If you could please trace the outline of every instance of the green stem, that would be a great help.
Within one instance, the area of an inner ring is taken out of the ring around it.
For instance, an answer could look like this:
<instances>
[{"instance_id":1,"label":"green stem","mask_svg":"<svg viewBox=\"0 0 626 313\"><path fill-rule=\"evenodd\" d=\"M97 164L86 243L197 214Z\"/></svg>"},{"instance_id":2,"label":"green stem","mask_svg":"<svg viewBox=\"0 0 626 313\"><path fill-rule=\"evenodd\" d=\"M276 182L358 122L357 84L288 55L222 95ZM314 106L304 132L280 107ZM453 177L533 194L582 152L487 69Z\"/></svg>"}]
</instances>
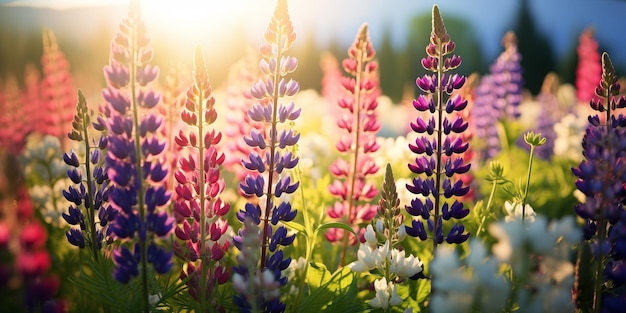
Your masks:
<instances>
[{"instance_id":1,"label":"green stem","mask_svg":"<svg viewBox=\"0 0 626 313\"><path fill-rule=\"evenodd\" d=\"M484 227L484 224L486 220L487 215L490 209L494 196L497 184L497 180L493 180L492 186L488 201L486 206L483 211L484 212L480 222L479 225L478 229L476 233L476 237L480 237L480 235Z\"/></svg>"},{"instance_id":2,"label":"green stem","mask_svg":"<svg viewBox=\"0 0 626 313\"><path fill-rule=\"evenodd\" d=\"M272 115L270 139L270 157L268 169L268 182L267 186L265 212L261 222L263 228L262 231L263 236L262 240L260 268L262 272L266 266L266 258L268 243L268 230L268 226L270 219L270 213L272 210L272 199L274 195L272 191L275 165L275 153L277 146L277 113L279 93L280 71L280 64L283 52L282 48L283 44L282 39L283 37L281 33L276 33L277 52L276 61L279 62L273 75L273 85L274 89L272 95Z\"/></svg>"},{"instance_id":3,"label":"green stem","mask_svg":"<svg viewBox=\"0 0 626 313\"><path fill-rule=\"evenodd\" d=\"M525 219L525 207L529 189L530 183L532 166L534 154L535 147L534 145L530 145L530 150L529 163L527 173L527 181L525 187L525 189L522 201L522 221L526 220Z\"/></svg>"},{"instance_id":4,"label":"green stem","mask_svg":"<svg viewBox=\"0 0 626 313\"><path fill-rule=\"evenodd\" d=\"M146 218L144 192L145 187L143 179L142 155L140 142L139 125L139 112L137 102L137 83L136 85L138 52L137 45L137 20L133 18L132 23L130 48L131 52L130 77L130 82L131 100L133 120L133 129L135 152L135 164L137 175L134 179L138 181L139 185L137 206L139 213L141 222L145 222ZM146 313L150 312L147 272L147 238L144 238L148 235L143 235L139 235L141 271L142 290L144 306L144 310ZM141 229L138 231L146 231ZM134 184L133 180L131 183Z\"/></svg>"}]
</instances>

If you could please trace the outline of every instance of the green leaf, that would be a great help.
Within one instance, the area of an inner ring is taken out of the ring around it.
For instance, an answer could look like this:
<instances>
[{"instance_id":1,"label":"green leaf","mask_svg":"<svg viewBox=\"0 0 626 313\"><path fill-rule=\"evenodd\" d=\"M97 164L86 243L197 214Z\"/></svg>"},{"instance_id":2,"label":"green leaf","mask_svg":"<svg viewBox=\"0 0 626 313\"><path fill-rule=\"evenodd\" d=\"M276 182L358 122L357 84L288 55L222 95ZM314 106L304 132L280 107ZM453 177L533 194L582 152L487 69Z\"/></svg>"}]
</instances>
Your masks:
<instances>
[{"instance_id":1,"label":"green leaf","mask_svg":"<svg viewBox=\"0 0 626 313\"><path fill-rule=\"evenodd\" d=\"M308 236L308 234L305 227L301 224L296 222L290 221L292 222L281 222L285 225L292 230L303 233L307 238Z\"/></svg>"},{"instance_id":2,"label":"green leaf","mask_svg":"<svg viewBox=\"0 0 626 313\"><path fill-rule=\"evenodd\" d=\"M316 234L320 231L325 229L334 228L340 228L348 231L355 235L357 238L358 236L354 230L350 225L340 222L328 222L319 226L316 230Z\"/></svg>"},{"instance_id":3,"label":"green leaf","mask_svg":"<svg viewBox=\"0 0 626 313\"><path fill-rule=\"evenodd\" d=\"M355 273L346 267L339 269L331 275L324 264L311 262L307 274L307 282L311 291L301 304L298 312L319 312L323 310L332 302L339 301L338 298L345 292L344 289L348 288L353 284ZM344 304L345 300L340 302ZM356 288L355 293L356 296Z\"/></svg>"}]
</instances>

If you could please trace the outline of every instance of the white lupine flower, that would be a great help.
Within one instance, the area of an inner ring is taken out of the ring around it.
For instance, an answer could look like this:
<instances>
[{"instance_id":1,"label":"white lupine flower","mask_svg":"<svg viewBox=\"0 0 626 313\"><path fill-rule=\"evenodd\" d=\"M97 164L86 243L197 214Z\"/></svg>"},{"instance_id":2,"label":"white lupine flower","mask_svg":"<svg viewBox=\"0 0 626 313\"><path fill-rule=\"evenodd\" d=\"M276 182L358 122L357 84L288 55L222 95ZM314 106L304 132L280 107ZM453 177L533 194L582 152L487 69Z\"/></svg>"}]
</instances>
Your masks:
<instances>
[{"instance_id":1,"label":"white lupine flower","mask_svg":"<svg viewBox=\"0 0 626 313\"><path fill-rule=\"evenodd\" d=\"M410 254L409 257L405 257L405 251L400 251L396 249L393 249L390 254L390 258L388 259L391 272L404 279L412 276L422 271L422 267L423 263L420 259Z\"/></svg>"},{"instance_id":2,"label":"white lupine flower","mask_svg":"<svg viewBox=\"0 0 626 313\"><path fill-rule=\"evenodd\" d=\"M366 230L364 234L364 239L365 237L366 242L369 246L373 248L377 247L378 241L376 237L376 233L373 228L371 224L369 224L368 226L367 224Z\"/></svg>"},{"instance_id":3,"label":"white lupine flower","mask_svg":"<svg viewBox=\"0 0 626 313\"><path fill-rule=\"evenodd\" d=\"M357 253L357 261L351 263L347 266L353 271L358 272L364 272L369 271L376 268L382 264L382 260L379 256L378 249L373 248L366 244L360 244L359 249Z\"/></svg>"},{"instance_id":4,"label":"white lupine flower","mask_svg":"<svg viewBox=\"0 0 626 313\"><path fill-rule=\"evenodd\" d=\"M516 203L514 204L506 200L505 204L505 208L507 215L505 218L505 222L509 222L518 219L522 219L522 207L521 203ZM528 204L526 203L524 212L525 220L532 223L535 219L536 214L533 208Z\"/></svg>"},{"instance_id":5,"label":"white lupine flower","mask_svg":"<svg viewBox=\"0 0 626 313\"><path fill-rule=\"evenodd\" d=\"M398 296L396 286L391 282L387 282L386 278L383 278L374 281L374 286L376 294L375 298L371 299L369 303L372 307L376 307L386 309L390 306L394 306L398 305L402 303L402 299Z\"/></svg>"}]
</instances>

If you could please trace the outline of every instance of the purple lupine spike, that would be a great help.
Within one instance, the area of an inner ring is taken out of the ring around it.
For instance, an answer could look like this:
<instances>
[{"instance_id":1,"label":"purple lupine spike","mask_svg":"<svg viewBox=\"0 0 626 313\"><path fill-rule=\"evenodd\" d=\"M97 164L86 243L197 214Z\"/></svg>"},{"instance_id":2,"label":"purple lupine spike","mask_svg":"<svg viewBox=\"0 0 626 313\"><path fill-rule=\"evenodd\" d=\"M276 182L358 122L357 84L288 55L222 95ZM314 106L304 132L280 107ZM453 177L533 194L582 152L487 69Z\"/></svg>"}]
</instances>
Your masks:
<instances>
[{"instance_id":1,"label":"purple lupine spike","mask_svg":"<svg viewBox=\"0 0 626 313\"><path fill-rule=\"evenodd\" d=\"M505 120L513 120L519 117L519 106L521 102L523 81L522 77L521 58L517 48L517 40L514 32L506 32L502 42L505 49L490 68L490 74L482 77L478 86L475 91L474 111L473 115L477 137L483 138L484 144L476 147L481 159L486 160L494 157L500 150L500 139L495 125Z\"/></svg>"},{"instance_id":2,"label":"purple lupine spike","mask_svg":"<svg viewBox=\"0 0 626 313\"><path fill-rule=\"evenodd\" d=\"M595 284L593 308L597 312L608 303L616 300L612 295L626 284L626 273L622 269L626 261L626 257L623 253L623 247L626 240L623 230L625 226L626 216L624 205L626 201L626 192L624 188L626 180L626 165L623 161L626 144L626 118L622 114L615 116L615 110L626 107L626 98L618 95L620 87L615 70L607 53L602 53L602 78L595 90L598 99L590 99L590 107L604 115L601 119L597 114L589 117L589 125L583 138L582 144L584 160L576 168L572 168L573 174L577 177L576 186L586 197L585 202L577 204L574 211L585 220L584 238L592 241L595 258L598 265L593 277L599 283Z\"/></svg>"},{"instance_id":3,"label":"purple lupine spike","mask_svg":"<svg viewBox=\"0 0 626 313\"><path fill-rule=\"evenodd\" d=\"M192 124L188 134L181 132L177 142L184 143L180 145L181 153L188 154L187 158L180 158L181 165L175 174L177 182L176 188L177 198L175 206L190 208L190 213L179 216L175 234L179 240L173 244L177 256L187 263L187 268L182 270L181 277L192 277L187 284L190 295L197 301L199 312L207 311L209 305L215 302L217 284L225 282L229 276L226 264L220 262L230 244L225 235L228 225L223 216L229 212L229 205L221 201L220 196L225 184L219 174L225 158L217 149L222 134L210 128L217 117L211 83L200 47L198 45L195 52L193 74L193 85L188 88L186 105L181 114L181 119L187 114L196 114L198 124ZM195 138L205 138L200 141Z\"/></svg>"},{"instance_id":4,"label":"purple lupine spike","mask_svg":"<svg viewBox=\"0 0 626 313\"><path fill-rule=\"evenodd\" d=\"M64 197L75 205L69 207L68 212L61 215L69 225L79 226L79 228L72 228L65 233L69 243L82 249L88 247L95 260L99 257L103 239L99 234L105 232L110 220L101 218L101 213L109 208L108 199L103 199L102 195L107 194L109 182L108 176L103 174L106 170L106 166L102 164L104 154L100 152L103 148L95 144L90 135L91 115L88 110L85 98L79 89L75 115L72 124L72 129L68 134L68 138L83 144L86 152L83 160L80 160L74 151L63 155L64 162L71 167L67 172L68 176L74 184L63 191Z\"/></svg>"},{"instance_id":5,"label":"purple lupine spike","mask_svg":"<svg viewBox=\"0 0 626 313\"><path fill-rule=\"evenodd\" d=\"M413 144L409 144L409 149L420 156L407 166L414 173L419 175L406 187L410 193L423 196L414 199L406 207L407 213L414 217L410 225L405 226L407 234L425 240L429 237L423 224L426 220L428 232L433 235L433 251L444 241L451 243L463 243L469 236L462 224L455 223L444 237L443 222L450 223L450 219L460 220L470 212L454 197L462 197L468 194L470 190L460 176L470 170L469 162L462 157L469 147L462 134L469 126L460 113L468 104L457 91L463 86L466 80L463 75L449 73L460 65L461 58L452 54L455 45L450 39L436 4L433 8L433 26L430 42L426 50L428 55L422 62L424 68L435 73L421 77L416 79L416 84L423 92L413 103L417 110L432 114L418 117L411 125L413 131L422 134ZM441 85L437 86L437 81L442 81ZM439 62L434 60L444 60Z\"/></svg>"},{"instance_id":6,"label":"purple lupine spike","mask_svg":"<svg viewBox=\"0 0 626 313\"><path fill-rule=\"evenodd\" d=\"M104 122L109 133L106 158L107 174L112 182L108 193L111 206L118 211L114 223L111 227L112 234L121 240L122 244L114 252L114 262L116 266L114 277L122 283L126 283L140 275L142 280L142 301L146 311L150 310L148 284L146 284L149 265L158 274L164 274L170 271L172 253L156 246L158 240L171 232L173 221L163 210L170 200L171 193L162 189L168 166L155 166L166 159L161 155L166 145L159 132L163 122L162 118L151 115L160 96L147 86L158 74L158 68L150 65L152 53L141 16L138 1L131 1L128 16L122 21L118 32L111 43L111 56L104 72L109 86L102 92L106 102L100 110L105 117ZM120 100L126 108L120 111ZM111 73L125 73L120 76Z\"/></svg>"},{"instance_id":7,"label":"purple lupine spike","mask_svg":"<svg viewBox=\"0 0 626 313\"><path fill-rule=\"evenodd\" d=\"M378 104L376 99L379 82L376 75L377 63L374 59L375 53L369 37L367 24L363 24L360 28L353 43L348 50L348 57L342 62L344 69L349 75L342 80L342 85L347 93L337 104L345 111L339 117L337 123L339 128L345 130L335 147L343 154L331 165L330 170L336 178L328 190L339 200L327 211L331 218L347 220L348 224L355 229L358 234L362 235L365 229L361 227L369 222L376 214L376 207L369 204L377 194L377 190L367 180L367 176L377 173L378 168L370 154L377 151L379 146L375 139L380 127L376 112L376 108ZM326 233L326 238L332 242L342 242L342 248L340 258L340 264L344 263L348 246L356 244L358 238L348 234L341 229L333 228ZM364 192L371 189L374 192Z\"/></svg>"},{"instance_id":8,"label":"purple lupine spike","mask_svg":"<svg viewBox=\"0 0 626 313\"><path fill-rule=\"evenodd\" d=\"M269 312L283 311L285 307L278 297L270 298L250 289L255 283L254 276L261 275L266 283L275 286L283 286L288 282L282 273L291 262L291 258L285 258L280 247L290 245L295 237L287 234L286 228L276 225L283 219L293 219L297 213L288 201L280 200L282 195L295 193L300 182L293 182L289 172L283 170L295 167L299 158L293 158L294 146L300 137L299 133L289 129L279 128L279 124L294 120L301 114L293 103L284 104L284 97L292 97L298 92L300 84L284 76L294 71L298 61L293 57L285 55L295 40L295 34L288 14L286 0L278 0L272 20L265 34L265 39L260 48L262 59L259 64L262 74L258 81L251 86L250 93L257 101L248 112L250 120L266 123L266 127L251 129L249 136L243 137L246 143L257 151L252 150L242 164L249 172L240 184L240 192L251 199L254 203L247 203L242 211L237 214L239 220L243 222L253 222L260 230L260 242L254 248L241 244L243 239L233 239L242 254L253 254L248 249L257 249L260 244L260 264L239 264L234 270L236 279L235 288L239 293L233 299L243 312L247 312L253 307ZM250 226L244 226L244 230L240 230L240 236L244 236Z\"/></svg>"}]
</instances>

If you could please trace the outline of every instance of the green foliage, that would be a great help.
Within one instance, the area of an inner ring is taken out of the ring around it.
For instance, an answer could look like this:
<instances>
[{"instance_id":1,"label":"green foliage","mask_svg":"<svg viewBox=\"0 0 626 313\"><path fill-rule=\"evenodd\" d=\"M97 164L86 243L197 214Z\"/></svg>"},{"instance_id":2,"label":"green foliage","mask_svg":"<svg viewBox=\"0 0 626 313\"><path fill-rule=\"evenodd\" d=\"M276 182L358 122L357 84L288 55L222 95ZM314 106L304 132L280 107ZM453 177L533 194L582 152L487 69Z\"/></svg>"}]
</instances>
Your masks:
<instances>
[{"instance_id":1,"label":"green foliage","mask_svg":"<svg viewBox=\"0 0 626 313\"><path fill-rule=\"evenodd\" d=\"M308 293L304 299L300 304L296 312L318 312L322 311L327 312L363 312L363 305L362 301L355 301L357 292L356 282L355 278L356 274L347 267L339 269L333 273L329 271L323 263L317 263L313 262L309 264L309 269L307 275L308 288Z\"/></svg>"}]
</instances>

